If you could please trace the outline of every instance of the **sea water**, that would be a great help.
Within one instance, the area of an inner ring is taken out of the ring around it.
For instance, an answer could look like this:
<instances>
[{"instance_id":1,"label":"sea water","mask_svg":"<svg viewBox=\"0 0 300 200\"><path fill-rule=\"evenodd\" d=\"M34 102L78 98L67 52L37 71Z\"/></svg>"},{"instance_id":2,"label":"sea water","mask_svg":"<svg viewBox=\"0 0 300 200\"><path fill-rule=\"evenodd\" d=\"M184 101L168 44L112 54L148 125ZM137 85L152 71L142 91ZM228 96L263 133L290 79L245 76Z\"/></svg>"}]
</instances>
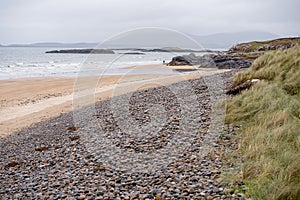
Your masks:
<instances>
[{"instance_id":1,"label":"sea water","mask_svg":"<svg viewBox=\"0 0 300 200\"><path fill-rule=\"evenodd\" d=\"M122 54L129 51L127 50L119 51L115 51L115 54L54 54L44 53L47 51L56 50L52 48L28 47L0 47L0 80L21 78L38 77L71 77L95 75L131 74L139 74L174 73L174 71L167 69L139 69L141 70L124 69L124 67L141 65L162 64L163 61L168 62L175 56L179 55L188 54L188 53L151 52L147 52L142 55L133 54L129 55Z\"/></svg>"}]
</instances>

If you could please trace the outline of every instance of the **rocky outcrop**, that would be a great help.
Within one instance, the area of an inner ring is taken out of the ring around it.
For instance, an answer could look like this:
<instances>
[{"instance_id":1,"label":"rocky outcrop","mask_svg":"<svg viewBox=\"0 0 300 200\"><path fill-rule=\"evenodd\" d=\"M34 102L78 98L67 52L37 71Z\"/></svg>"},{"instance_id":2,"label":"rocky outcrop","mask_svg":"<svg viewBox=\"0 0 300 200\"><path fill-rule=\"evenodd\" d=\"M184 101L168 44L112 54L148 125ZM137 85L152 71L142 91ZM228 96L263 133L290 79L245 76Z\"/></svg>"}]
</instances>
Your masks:
<instances>
[{"instance_id":1,"label":"rocky outcrop","mask_svg":"<svg viewBox=\"0 0 300 200\"><path fill-rule=\"evenodd\" d=\"M174 57L168 65L172 66L189 65L199 66L200 68L205 67L216 67L220 69L235 69L246 68L250 67L252 63L252 59L246 59L243 57L238 56L240 55L232 55L224 53L212 54L210 54L202 56L196 56L196 55L192 53L192 54Z\"/></svg>"},{"instance_id":2,"label":"rocky outcrop","mask_svg":"<svg viewBox=\"0 0 300 200\"><path fill-rule=\"evenodd\" d=\"M65 50L58 50L48 51L45 53L56 53L73 54L114 54L114 51L107 49L67 49Z\"/></svg>"},{"instance_id":3,"label":"rocky outcrop","mask_svg":"<svg viewBox=\"0 0 300 200\"><path fill-rule=\"evenodd\" d=\"M173 66L188 65L193 65L184 57L186 56L177 56L173 58L172 58L171 62L168 63L169 66Z\"/></svg>"},{"instance_id":4,"label":"rocky outcrop","mask_svg":"<svg viewBox=\"0 0 300 200\"><path fill-rule=\"evenodd\" d=\"M283 44L266 44L261 46L256 49L258 51L276 50L284 50L295 46L295 44L293 43L287 43Z\"/></svg>"},{"instance_id":5,"label":"rocky outcrop","mask_svg":"<svg viewBox=\"0 0 300 200\"><path fill-rule=\"evenodd\" d=\"M252 45L247 43L243 43L235 45L228 50L229 54L231 52L247 52L251 51L251 49Z\"/></svg>"},{"instance_id":6,"label":"rocky outcrop","mask_svg":"<svg viewBox=\"0 0 300 200\"><path fill-rule=\"evenodd\" d=\"M197 65L200 67L215 67L215 65L212 59L212 58L207 55L203 56L197 56L193 53L192 53L188 55L179 56L175 56L177 57L172 58L171 62L168 63L168 65L172 66L189 65L193 66L192 65L196 66Z\"/></svg>"},{"instance_id":7,"label":"rocky outcrop","mask_svg":"<svg viewBox=\"0 0 300 200\"><path fill-rule=\"evenodd\" d=\"M216 67L220 69L234 69L247 68L251 66L253 61L250 59L246 59L242 57L240 57L236 55L232 55L223 53L224 54L211 54L210 56L214 62Z\"/></svg>"},{"instance_id":8,"label":"rocky outcrop","mask_svg":"<svg viewBox=\"0 0 300 200\"><path fill-rule=\"evenodd\" d=\"M295 37L293 38L282 38L268 41L256 42L251 42L238 44L229 49L228 53L238 53L236 52L243 53L256 52L274 50L282 50L290 48L295 46L296 45L300 45L300 37Z\"/></svg>"},{"instance_id":9,"label":"rocky outcrop","mask_svg":"<svg viewBox=\"0 0 300 200\"><path fill-rule=\"evenodd\" d=\"M126 52L124 53L120 53L118 54L129 55L145 55L145 53L139 52Z\"/></svg>"},{"instance_id":10,"label":"rocky outcrop","mask_svg":"<svg viewBox=\"0 0 300 200\"><path fill-rule=\"evenodd\" d=\"M186 53L191 53L208 52L213 52L213 51L206 49L197 49L199 50L191 49L184 49L176 47L164 47L162 48L153 48L149 49L145 48L114 48L110 49L113 50L120 51L118 50L125 51L131 51L147 53L150 52L176 52L181 53L179 52Z\"/></svg>"}]
</instances>

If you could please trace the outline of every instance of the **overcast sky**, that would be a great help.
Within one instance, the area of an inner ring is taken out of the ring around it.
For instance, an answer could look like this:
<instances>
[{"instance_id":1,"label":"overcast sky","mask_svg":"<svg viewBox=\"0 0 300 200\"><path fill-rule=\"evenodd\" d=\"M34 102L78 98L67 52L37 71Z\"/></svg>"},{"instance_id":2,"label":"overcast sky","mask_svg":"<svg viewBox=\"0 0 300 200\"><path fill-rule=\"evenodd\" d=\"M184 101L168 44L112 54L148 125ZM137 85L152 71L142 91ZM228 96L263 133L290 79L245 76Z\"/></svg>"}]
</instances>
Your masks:
<instances>
[{"instance_id":1,"label":"overcast sky","mask_svg":"<svg viewBox=\"0 0 300 200\"><path fill-rule=\"evenodd\" d=\"M17 43L50 42L50 41L65 42L98 42L118 33L132 29L142 27L159 27L172 29L186 33L200 35L206 35L216 33L255 30L268 32L282 36L296 36L300 35L300 16L299 12L300 4L300 0L183 0L179 1L171 0L57 0L0 0L0 44Z\"/></svg>"}]
</instances>

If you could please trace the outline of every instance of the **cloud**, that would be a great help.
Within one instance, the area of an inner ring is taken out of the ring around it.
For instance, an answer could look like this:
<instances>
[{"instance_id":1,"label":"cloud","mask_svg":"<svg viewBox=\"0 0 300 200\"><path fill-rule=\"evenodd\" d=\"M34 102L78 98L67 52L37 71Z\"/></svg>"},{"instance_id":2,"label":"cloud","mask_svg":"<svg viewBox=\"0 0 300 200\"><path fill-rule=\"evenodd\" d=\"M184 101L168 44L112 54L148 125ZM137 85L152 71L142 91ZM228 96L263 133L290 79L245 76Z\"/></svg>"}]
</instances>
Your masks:
<instances>
[{"instance_id":1,"label":"cloud","mask_svg":"<svg viewBox=\"0 0 300 200\"><path fill-rule=\"evenodd\" d=\"M174 29L187 33L203 35L220 32L231 32L249 30L258 30L270 32L283 36L298 35L299 33L300 16L297 10L300 6L299 0L288 0L284 1L274 0L264 0L266 1L254 0L250 1L246 0L187 0L183 1L163 0L129 0L125 1L117 0L80 0L76 1L66 0L28 0L26 1L18 0L3 1L0 4L0 33L1 43L25 42L46 41L64 41L68 42L81 41L98 41L122 31L128 30L139 27L162 27Z\"/></svg>"}]
</instances>

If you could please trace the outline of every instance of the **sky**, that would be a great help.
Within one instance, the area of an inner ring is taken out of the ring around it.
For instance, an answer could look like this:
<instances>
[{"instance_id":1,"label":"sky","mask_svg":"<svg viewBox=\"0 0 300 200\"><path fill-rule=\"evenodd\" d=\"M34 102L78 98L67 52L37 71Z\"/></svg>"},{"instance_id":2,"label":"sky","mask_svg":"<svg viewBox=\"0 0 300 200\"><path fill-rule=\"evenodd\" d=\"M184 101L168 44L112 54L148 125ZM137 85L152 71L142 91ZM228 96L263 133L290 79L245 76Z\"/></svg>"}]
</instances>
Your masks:
<instances>
[{"instance_id":1,"label":"sky","mask_svg":"<svg viewBox=\"0 0 300 200\"><path fill-rule=\"evenodd\" d=\"M282 37L289 36L300 36L300 16L299 12L300 4L300 0L205 0L183 0L179 1L171 0L65 0L0 0L0 44L45 42L99 42L119 33L133 29L145 27L154 27L170 29L185 33L197 35L207 35L217 33L246 31L251 30L268 32Z\"/></svg>"}]
</instances>

